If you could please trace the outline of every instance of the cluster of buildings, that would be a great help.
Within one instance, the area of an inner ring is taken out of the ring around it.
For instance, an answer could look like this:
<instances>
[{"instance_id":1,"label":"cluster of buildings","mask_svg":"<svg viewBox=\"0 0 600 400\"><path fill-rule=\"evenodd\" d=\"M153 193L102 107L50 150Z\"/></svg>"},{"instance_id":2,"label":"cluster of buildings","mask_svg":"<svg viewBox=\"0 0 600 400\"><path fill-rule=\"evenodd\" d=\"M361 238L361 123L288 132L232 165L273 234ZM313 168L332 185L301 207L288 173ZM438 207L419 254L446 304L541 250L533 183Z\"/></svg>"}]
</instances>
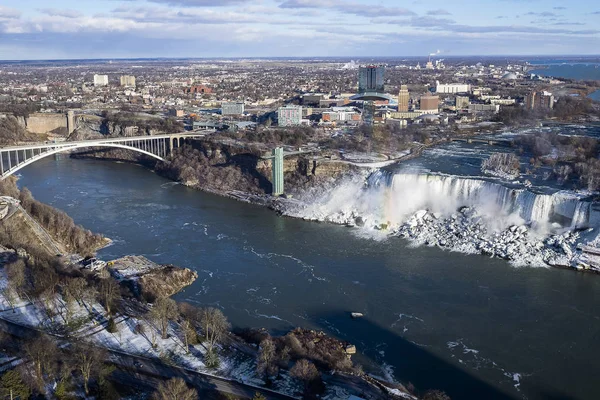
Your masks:
<instances>
[{"instance_id":1,"label":"cluster of buildings","mask_svg":"<svg viewBox=\"0 0 600 400\"><path fill-rule=\"evenodd\" d=\"M521 107L532 110L553 108L555 100L549 90L561 82L527 74L527 65L505 63L501 66L490 64L467 65L463 62L454 64L431 59L422 61L424 68L404 64L400 61L395 64L360 64L356 62L336 66L331 63L309 60L281 65L258 61L239 63L224 61L163 61L136 65L124 63L114 63L66 66L52 70L52 76L43 68L2 66L0 70L0 101L37 102L44 111L73 109L98 115L104 110L126 110L154 116L161 115L179 119L191 130L225 126L252 127L259 123L283 127L305 125L323 128L369 124L458 123L489 120L504 107Z\"/></svg>"},{"instance_id":2,"label":"cluster of buildings","mask_svg":"<svg viewBox=\"0 0 600 400\"><path fill-rule=\"evenodd\" d=\"M397 97L386 92L385 65L367 65L358 67L358 93L340 93L336 95L317 93L304 93L300 100L301 105L287 105L277 109L278 125L282 127L315 123L326 126L351 125L362 123L376 124L381 123L399 123L402 127L412 123L426 123L471 122L498 113L503 106L518 106L522 103L527 109L552 109L554 101L553 95L545 91L533 91L525 96L521 103L515 98L492 93L492 88L464 82L442 83L437 79L434 86L417 88L417 93L410 92L408 84L400 84ZM515 80L516 73L511 72L498 78L510 84ZM444 67L436 64L433 69L439 69Z\"/></svg>"},{"instance_id":3,"label":"cluster of buildings","mask_svg":"<svg viewBox=\"0 0 600 400\"><path fill-rule=\"evenodd\" d=\"M120 86L125 87L129 87L136 88L136 80L135 76L129 75L123 75L119 77ZM103 75L95 74L93 77L93 83L94 87L101 87L109 85L109 79L108 75Z\"/></svg>"}]
</instances>

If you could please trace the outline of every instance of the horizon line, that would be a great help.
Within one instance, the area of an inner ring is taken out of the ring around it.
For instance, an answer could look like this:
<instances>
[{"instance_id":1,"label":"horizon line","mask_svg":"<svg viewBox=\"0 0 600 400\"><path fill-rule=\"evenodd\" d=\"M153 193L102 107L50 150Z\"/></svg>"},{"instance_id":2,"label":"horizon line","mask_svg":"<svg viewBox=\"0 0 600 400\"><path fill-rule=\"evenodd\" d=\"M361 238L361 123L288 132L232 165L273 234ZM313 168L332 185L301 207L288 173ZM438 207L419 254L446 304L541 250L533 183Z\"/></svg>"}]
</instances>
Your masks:
<instances>
[{"instance_id":1,"label":"horizon line","mask_svg":"<svg viewBox=\"0 0 600 400\"><path fill-rule=\"evenodd\" d=\"M6 62L59 61L114 61L119 60L123 61L130 60L218 60L251 59L292 59L297 60L320 59L350 59L354 58L361 59L367 58L378 59L402 59L406 58L419 59L428 59L429 55L417 56L369 56L349 55L347 56L304 56L300 57L296 56L223 56L189 57L185 56L171 57L160 56L154 57L149 56L141 57L112 57L90 58L51 58L29 59L0 59L0 63ZM533 58L548 57L565 57L600 58L600 53L596 54L513 54L481 55L468 54L462 55L448 55L440 54L435 58L472 58L476 57L487 58L499 57L514 58L520 58L529 57Z\"/></svg>"}]
</instances>

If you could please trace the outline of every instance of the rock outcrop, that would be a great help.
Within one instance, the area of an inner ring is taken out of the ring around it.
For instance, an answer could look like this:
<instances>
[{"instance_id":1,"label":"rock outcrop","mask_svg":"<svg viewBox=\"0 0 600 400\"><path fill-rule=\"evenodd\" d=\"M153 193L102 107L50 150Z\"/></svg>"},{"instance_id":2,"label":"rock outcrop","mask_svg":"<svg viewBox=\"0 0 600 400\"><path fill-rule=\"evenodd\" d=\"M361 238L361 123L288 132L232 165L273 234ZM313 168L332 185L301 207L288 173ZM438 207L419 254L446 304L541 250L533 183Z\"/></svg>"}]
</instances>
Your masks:
<instances>
[{"instance_id":1,"label":"rock outcrop","mask_svg":"<svg viewBox=\"0 0 600 400\"><path fill-rule=\"evenodd\" d=\"M108 262L108 268L115 277L122 282L128 285L136 296L152 303L157 297L168 297L177 293L194 282L198 277L197 273L189 269L179 267L172 265L161 265L141 256L128 256Z\"/></svg>"}]
</instances>

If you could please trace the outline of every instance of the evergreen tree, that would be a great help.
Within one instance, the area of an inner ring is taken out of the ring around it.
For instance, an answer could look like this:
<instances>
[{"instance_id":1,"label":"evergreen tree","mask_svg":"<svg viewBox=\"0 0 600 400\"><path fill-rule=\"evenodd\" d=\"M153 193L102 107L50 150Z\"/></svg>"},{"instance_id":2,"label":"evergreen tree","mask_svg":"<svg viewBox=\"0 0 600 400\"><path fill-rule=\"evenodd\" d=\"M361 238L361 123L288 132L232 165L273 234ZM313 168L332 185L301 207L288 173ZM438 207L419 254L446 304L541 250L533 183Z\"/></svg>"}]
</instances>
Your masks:
<instances>
[{"instance_id":1,"label":"evergreen tree","mask_svg":"<svg viewBox=\"0 0 600 400\"><path fill-rule=\"evenodd\" d=\"M0 398L11 398L14 400L25 400L29 398L30 394L30 390L26 384L23 381L18 371L13 369L6 372L0 377Z\"/></svg>"}]
</instances>

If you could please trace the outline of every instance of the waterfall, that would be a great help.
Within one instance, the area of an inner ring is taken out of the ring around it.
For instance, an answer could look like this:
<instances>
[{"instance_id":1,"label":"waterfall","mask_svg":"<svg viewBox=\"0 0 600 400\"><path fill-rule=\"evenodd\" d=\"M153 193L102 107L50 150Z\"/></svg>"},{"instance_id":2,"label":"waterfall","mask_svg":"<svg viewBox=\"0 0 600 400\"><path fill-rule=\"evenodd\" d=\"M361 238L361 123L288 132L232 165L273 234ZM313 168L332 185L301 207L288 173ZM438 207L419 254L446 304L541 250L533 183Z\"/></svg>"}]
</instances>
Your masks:
<instances>
[{"instance_id":1,"label":"waterfall","mask_svg":"<svg viewBox=\"0 0 600 400\"><path fill-rule=\"evenodd\" d=\"M585 226L589 223L589 219L591 211L591 203L580 202L576 205L574 214L572 219L571 226L572 229L580 228Z\"/></svg>"},{"instance_id":2,"label":"waterfall","mask_svg":"<svg viewBox=\"0 0 600 400\"><path fill-rule=\"evenodd\" d=\"M381 197L383 201L373 203L366 207L363 205L356 208L373 211L383 203L383 210L378 211L388 221L400 223L407 216L420 209L428 209L433 212L452 213L462 206L474 207L483 215L496 220L511 216L518 216L523 222L541 226L553 222L560 222L563 226L584 227L590 222L591 203L583 201L575 194L568 192L559 192L552 194L538 194L526 189L509 188L497 183L479 179L422 173L392 173L378 170L369 177L366 190L369 194L368 200L373 202L373 198ZM356 201L361 202L365 197L357 196Z\"/></svg>"}]
</instances>

